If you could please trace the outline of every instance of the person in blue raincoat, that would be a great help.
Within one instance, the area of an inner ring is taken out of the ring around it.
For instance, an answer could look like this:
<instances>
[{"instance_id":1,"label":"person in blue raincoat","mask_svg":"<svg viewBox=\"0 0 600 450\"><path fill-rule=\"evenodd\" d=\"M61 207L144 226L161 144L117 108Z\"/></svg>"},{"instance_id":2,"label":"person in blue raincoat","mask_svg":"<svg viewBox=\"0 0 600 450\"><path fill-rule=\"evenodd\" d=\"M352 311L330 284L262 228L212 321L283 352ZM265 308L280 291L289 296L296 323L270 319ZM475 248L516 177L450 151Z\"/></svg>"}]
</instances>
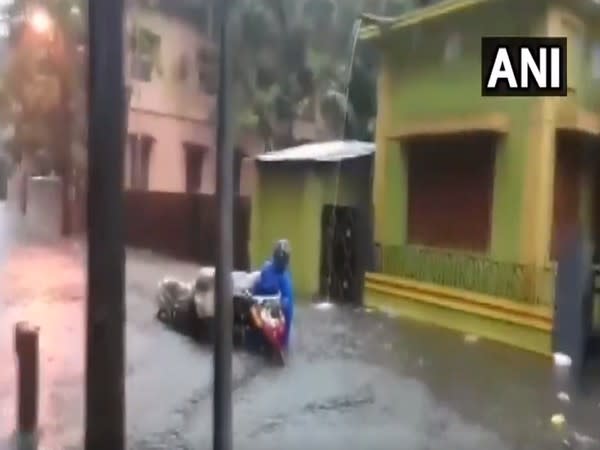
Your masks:
<instances>
[{"instance_id":1,"label":"person in blue raincoat","mask_svg":"<svg viewBox=\"0 0 600 450\"><path fill-rule=\"evenodd\" d=\"M273 252L272 258L265 263L261 270L260 276L253 287L252 294L257 295L269 296L279 294L281 297L281 306L285 321L285 333L283 339L283 345L286 350L289 343L289 337L294 314L294 300L292 279L289 271L289 267L291 252L290 245L287 240L283 239L276 242Z\"/></svg>"}]
</instances>

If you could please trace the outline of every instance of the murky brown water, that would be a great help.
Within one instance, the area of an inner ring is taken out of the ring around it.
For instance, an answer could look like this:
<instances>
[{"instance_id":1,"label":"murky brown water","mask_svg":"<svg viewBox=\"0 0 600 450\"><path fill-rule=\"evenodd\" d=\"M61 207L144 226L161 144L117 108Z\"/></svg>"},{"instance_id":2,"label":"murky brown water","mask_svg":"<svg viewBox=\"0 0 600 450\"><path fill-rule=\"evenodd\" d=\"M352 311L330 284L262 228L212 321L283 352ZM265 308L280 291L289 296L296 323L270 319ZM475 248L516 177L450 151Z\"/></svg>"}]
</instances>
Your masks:
<instances>
[{"instance_id":1,"label":"murky brown water","mask_svg":"<svg viewBox=\"0 0 600 450\"><path fill-rule=\"evenodd\" d=\"M550 361L513 349L365 311L340 308L318 309L308 305L299 308L293 336L293 351L287 367L282 370L267 368L261 359L240 353L234 356L235 445L239 449L304 449L308 447L347 450L373 448L385 450L446 449L466 450L545 449L560 448L562 436L549 424L552 413L564 412L580 438L577 446L596 444L583 438L598 433L600 394L596 382L578 398L572 393L570 405L556 400L557 389ZM56 248L27 244L4 245L0 244L4 252L0 257L0 354L5 370L0 371L0 449L9 448L8 442L14 426L14 364L12 326L18 320L27 319L41 326L41 393L40 420L44 449L81 449L83 406L83 274L81 249L68 243ZM128 441L131 449L210 448L212 355L208 350L166 329L154 320L153 293L158 279L165 273L191 278L196 268L136 252L129 254L127 301L127 399Z\"/></svg>"}]
</instances>

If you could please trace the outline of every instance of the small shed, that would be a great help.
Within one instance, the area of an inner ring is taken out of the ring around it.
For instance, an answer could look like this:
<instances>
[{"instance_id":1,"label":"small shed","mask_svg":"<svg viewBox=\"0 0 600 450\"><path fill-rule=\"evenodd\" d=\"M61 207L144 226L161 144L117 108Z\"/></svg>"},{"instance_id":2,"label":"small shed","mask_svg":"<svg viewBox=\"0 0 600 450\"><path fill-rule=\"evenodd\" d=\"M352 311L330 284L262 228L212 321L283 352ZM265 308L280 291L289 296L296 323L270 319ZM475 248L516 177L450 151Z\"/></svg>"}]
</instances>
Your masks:
<instances>
[{"instance_id":1,"label":"small shed","mask_svg":"<svg viewBox=\"0 0 600 450\"><path fill-rule=\"evenodd\" d=\"M269 257L275 241L284 237L290 241L292 249L291 267L296 294L300 298L326 298L339 301L359 302L362 297L364 273L371 245L372 178L375 147L373 143L354 141L331 141L331 142L313 143L254 156L256 184L253 190L250 241L250 255L253 267L259 266Z\"/></svg>"}]
</instances>

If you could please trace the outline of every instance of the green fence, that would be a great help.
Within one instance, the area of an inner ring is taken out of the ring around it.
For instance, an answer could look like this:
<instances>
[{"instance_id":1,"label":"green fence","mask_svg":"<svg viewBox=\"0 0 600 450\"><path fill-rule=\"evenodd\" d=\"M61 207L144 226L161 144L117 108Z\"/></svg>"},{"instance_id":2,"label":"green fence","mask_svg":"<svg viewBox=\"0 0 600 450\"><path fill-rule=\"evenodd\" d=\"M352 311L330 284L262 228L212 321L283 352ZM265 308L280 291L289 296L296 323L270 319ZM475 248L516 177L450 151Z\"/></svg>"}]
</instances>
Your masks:
<instances>
[{"instance_id":1,"label":"green fence","mask_svg":"<svg viewBox=\"0 0 600 450\"><path fill-rule=\"evenodd\" d=\"M542 268L507 262L496 261L483 255L414 246L383 246L381 250L381 272L425 282L433 283L532 304L544 304L548 305L553 304L555 272L554 268L548 267Z\"/></svg>"}]
</instances>

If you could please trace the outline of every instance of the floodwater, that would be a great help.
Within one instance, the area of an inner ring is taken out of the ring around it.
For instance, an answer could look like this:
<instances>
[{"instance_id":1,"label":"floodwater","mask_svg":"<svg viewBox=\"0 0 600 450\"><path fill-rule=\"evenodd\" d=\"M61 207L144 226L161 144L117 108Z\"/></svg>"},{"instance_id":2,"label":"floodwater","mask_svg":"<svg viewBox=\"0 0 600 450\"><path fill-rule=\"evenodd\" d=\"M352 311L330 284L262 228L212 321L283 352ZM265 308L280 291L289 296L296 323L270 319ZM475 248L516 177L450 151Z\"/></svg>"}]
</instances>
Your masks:
<instances>
[{"instance_id":1,"label":"floodwater","mask_svg":"<svg viewBox=\"0 0 600 450\"><path fill-rule=\"evenodd\" d=\"M275 449L414 450L521 450L565 448L564 438L571 448L599 448L600 383L590 383L582 394L569 392L569 402L558 399L557 374L549 360L497 344L363 310L339 307L320 308L307 304L298 308L289 363L283 370L266 366L261 358L237 352L234 357L234 442L236 450ZM41 381L40 386L41 449L56 450L82 448L84 324L84 282L82 246L67 242L52 246L14 238L15 229L3 224L0 214L0 355L5 369L0 372L0 450L11 448L15 411L15 383L12 329L15 322L26 319L40 326ZM192 449L211 448L212 355L209 350L163 327L154 318L153 293L162 274L191 278L197 268L142 252L129 252L127 266L127 407L128 449ZM567 422L560 431L550 423L552 414L565 413Z\"/></svg>"}]
</instances>

